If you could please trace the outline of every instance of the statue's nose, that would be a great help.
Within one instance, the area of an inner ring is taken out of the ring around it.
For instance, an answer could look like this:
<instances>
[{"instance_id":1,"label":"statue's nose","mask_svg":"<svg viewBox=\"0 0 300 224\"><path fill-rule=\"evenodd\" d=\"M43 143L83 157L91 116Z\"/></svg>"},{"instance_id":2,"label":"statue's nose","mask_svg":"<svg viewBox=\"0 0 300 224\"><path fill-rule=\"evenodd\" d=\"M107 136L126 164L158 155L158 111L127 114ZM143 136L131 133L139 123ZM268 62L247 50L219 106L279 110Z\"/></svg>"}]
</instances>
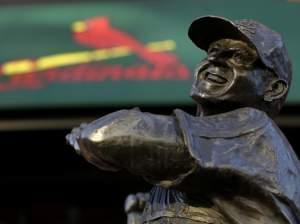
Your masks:
<instances>
[{"instance_id":1,"label":"statue's nose","mask_svg":"<svg viewBox=\"0 0 300 224\"><path fill-rule=\"evenodd\" d=\"M208 61L213 62L216 60L216 56L214 55L210 55L207 59Z\"/></svg>"}]
</instances>

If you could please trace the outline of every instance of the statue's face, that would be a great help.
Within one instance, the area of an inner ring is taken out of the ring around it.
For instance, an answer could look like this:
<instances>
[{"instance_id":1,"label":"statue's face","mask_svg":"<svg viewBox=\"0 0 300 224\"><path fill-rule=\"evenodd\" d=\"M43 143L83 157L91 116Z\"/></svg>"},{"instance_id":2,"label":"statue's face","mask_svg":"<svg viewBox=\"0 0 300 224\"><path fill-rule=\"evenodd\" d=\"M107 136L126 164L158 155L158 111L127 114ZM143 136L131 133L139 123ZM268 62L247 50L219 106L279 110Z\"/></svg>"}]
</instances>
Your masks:
<instances>
[{"instance_id":1,"label":"statue's face","mask_svg":"<svg viewBox=\"0 0 300 224\"><path fill-rule=\"evenodd\" d=\"M191 91L191 95L198 103L203 104L207 102L213 103L224 102L235 103L238 105L252 106L250 105L262 100L265 88L264 78L263 78L265 71L259 62L257 52L244 42L236 40L226 39L221 39L211 44L208 50L207 56L200 64L196 70L194 83Z\"/></svg>"}]
</instances>

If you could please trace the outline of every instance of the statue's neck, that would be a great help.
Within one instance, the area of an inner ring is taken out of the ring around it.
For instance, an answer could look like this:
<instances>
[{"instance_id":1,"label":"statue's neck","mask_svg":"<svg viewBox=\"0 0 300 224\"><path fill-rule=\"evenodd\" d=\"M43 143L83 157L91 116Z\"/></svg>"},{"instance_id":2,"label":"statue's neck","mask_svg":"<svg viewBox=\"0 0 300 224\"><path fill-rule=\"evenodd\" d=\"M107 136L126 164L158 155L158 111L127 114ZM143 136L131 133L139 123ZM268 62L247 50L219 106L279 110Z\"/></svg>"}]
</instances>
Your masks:
<instances>
[{"instance_id":1,"label":"statue's neck","mask_svg":"<svg viewBox=\"0 0 300 224\"><path fill-rule=\"evenodd\" d=\"M231 105L227 104L227 105L207 105L197 104L197 109L196 116L206 116L220 114L225 113L230 111L235 110L239 108L241 108L244 106Z\"/></svg>"}]
</instances>

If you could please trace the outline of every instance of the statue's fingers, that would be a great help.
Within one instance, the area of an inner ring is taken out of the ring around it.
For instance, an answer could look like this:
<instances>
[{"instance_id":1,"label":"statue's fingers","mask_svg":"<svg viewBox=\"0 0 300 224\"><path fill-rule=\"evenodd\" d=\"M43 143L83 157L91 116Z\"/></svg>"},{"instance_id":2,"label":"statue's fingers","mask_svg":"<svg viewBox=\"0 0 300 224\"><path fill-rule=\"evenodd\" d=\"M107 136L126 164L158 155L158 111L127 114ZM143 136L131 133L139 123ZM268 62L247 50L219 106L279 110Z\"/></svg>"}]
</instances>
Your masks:
<instances>
[{"instance_id":1,"label":"statue's fingers","mask_svg":"<svg viewBox=\"0 0 300 224\"><path fill-rule=\"evenodd\" d=\"M133 194L130 195L126 197L128 198L126 198L124 208L126 213L128 213L134 210L135 210L136 206L138 202L136 201L138 200L136 196Z\"/></svg>"}]
</instances>

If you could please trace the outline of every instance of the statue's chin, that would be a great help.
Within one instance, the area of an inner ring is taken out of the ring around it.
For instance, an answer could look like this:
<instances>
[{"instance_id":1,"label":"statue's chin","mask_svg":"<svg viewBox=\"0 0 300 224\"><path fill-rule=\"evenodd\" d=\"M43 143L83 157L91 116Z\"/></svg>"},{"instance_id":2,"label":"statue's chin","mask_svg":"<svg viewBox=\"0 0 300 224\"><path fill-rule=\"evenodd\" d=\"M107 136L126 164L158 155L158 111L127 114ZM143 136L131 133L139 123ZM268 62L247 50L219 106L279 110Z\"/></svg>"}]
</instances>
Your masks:
<instances>
[{"instance_id":1,"label":"statue's chin","mask_svg":"<svg viewBox=\"0 0 300 224\"><path fill-rule=\"evenodd\" d=\"M200 104L206 103L209 102L217 104L218 102L222 102L224 101L220 99L220 96L216 95L217 96L211 95L210 95L204 92L198 91L198 89L194 88L192 88L190 94L193 100Z\"/></svg>"}]
</instances>

